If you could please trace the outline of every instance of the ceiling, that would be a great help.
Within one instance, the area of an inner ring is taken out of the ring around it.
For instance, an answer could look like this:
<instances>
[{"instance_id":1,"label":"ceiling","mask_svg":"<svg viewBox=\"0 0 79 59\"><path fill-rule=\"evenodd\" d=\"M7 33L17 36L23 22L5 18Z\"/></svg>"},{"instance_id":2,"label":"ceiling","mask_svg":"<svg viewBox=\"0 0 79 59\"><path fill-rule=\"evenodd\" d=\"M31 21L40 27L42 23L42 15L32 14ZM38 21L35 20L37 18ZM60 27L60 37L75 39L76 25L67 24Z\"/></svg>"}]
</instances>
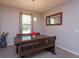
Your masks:
<instances>
[{"instance_id":1,"label":"ceiling","mask_svg":"<svg viewBox=\"0 0 79 59\"><path fill-rule=\"evenodd\" d=\"M31 11L35 10L34 11L42 13L47 11L52 8L57 6L58 5L59 5L67 1L68 0L35 0L34 5L34 9L33 6L33 1L31 0L0 0L0 2L1 4L9 6L23 9Z\"/></svg>"}]
</instances>

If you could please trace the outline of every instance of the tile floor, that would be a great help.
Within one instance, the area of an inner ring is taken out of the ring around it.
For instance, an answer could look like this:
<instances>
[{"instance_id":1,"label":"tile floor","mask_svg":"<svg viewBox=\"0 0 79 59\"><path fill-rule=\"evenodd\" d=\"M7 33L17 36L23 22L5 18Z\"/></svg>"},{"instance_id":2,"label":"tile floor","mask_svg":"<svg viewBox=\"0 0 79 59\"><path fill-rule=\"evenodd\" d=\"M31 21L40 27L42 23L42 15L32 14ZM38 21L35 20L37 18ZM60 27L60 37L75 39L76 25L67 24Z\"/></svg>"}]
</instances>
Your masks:
<instances>
[{"instance_id":1,"label":"tile floor","mask_svg":"<svg viewBox=\"0 0 79 59\"><path fill-rule=\"evenodd\" d=\"M30 58L79 58L79 56L76 56L68 52L61 49L57 47L56 48L56 55L54 55L50 52L44 51L42 51L34 55L29 57ZM15 47L13 46L9 46L11 47L4 48L0 48L0 58L18 58L18 56L15 51Z\"/></svg>"}]
</instances>

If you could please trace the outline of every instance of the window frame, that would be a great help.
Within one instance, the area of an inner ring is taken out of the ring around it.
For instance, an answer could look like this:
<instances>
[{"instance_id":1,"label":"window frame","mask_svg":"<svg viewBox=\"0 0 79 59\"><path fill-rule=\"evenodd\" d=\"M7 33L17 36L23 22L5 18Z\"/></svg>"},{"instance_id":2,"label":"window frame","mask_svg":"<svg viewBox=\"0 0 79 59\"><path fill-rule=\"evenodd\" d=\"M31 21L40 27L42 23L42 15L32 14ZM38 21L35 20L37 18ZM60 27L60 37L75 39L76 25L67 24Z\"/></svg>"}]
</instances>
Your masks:
<instances>
[{"instance_id":1,"label":"window frame","mask_svg":"<svg viewBox=\"0 0 79 59\"><path fill-rule=\"evenodd\" d=\"M20 12L19 17L19 33L22 34L23 34L22 31L22 14L30 15L31 17L31 21L32 19L31 24L31 33L33 30L33 19L32 14L24 13L25 12ZM26 34L28 34L27 32Z\"/></svg>"}]
</instances>

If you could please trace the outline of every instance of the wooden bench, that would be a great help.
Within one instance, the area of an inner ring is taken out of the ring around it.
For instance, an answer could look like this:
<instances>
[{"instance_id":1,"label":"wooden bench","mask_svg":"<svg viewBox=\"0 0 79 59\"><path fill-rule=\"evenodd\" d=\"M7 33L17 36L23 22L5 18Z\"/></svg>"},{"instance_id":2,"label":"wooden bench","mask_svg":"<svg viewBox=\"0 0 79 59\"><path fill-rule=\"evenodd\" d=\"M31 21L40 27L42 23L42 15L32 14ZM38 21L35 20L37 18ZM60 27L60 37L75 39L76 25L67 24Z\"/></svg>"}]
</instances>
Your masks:
<instances>
[{"instance_id":1,"label":"wooden bench","mask_svg":"<svg viewBox=\"0 0 79 59\"><path fill-rule=\"evenodd\" d=\"M17 49L19 57L23 57L28 56L42 50L45 50L50 51L54 54L56 54L55 51L55 44L56 36L52 36L54 37L49 37L39 38L35 37L38 38L34 40L20 41L19 44L16 45L15 43L16 47L19 47ZM17 38L16 37L16 39L17 39Z\"/></svg>"}]
</instances>

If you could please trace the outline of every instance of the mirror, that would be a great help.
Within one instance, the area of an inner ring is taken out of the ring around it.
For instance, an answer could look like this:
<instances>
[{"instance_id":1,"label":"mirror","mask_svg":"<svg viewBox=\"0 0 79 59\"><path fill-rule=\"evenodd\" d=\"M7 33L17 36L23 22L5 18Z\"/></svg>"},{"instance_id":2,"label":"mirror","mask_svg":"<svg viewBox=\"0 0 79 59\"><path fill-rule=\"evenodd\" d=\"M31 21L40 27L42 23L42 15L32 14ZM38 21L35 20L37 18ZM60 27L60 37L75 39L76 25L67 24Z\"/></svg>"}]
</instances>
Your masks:
<instances>
[{"instance_id":1,"label":"mirror","mask_svg":"<svg viewBox=\"0 0 79 59\"><path fill-rule=\"evenodd\" d=\"M46 24L47 26L56 25L62 25L62 12L52 15L46 17Z\"/></svg>"}]
</instances>

